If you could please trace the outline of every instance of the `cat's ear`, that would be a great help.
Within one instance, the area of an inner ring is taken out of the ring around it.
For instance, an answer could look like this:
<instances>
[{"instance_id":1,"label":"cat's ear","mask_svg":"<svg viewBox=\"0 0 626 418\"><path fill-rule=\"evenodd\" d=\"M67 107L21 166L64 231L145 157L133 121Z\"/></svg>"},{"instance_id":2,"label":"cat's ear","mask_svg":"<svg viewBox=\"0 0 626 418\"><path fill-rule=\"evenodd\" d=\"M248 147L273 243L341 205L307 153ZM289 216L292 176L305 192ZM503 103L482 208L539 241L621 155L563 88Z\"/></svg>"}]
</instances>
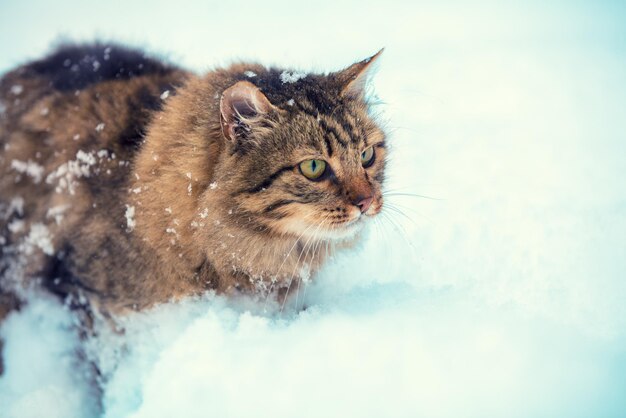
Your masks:
<instances>
[{"instance_id":1,"label":"cat's ear","mask_svg":"<svg viewBox=\"0 0 626 418\"><path fill-rule=\"evenodd\" d=\"M354 99L359 99L364 97L366 83L370 77L374 62L378 59L384 50L384 47L374 55L362 61L356 63L336 74L342 87L341 94L344 97Z\"/></svg>"},{"instance_id":2,"label":"cat's ear","mask_svg":"<svg viewBox=\"0 0 626 418\"><path fill-rule=\"evenodd\" d=\"M253 84L247 81L239 81L224 91L221 97L220 104L220 110L222 129L225 138L234 141L252 131L254 122L258 120L271 111L274 107L264 94Z\"/></svg>"}]
</instances>

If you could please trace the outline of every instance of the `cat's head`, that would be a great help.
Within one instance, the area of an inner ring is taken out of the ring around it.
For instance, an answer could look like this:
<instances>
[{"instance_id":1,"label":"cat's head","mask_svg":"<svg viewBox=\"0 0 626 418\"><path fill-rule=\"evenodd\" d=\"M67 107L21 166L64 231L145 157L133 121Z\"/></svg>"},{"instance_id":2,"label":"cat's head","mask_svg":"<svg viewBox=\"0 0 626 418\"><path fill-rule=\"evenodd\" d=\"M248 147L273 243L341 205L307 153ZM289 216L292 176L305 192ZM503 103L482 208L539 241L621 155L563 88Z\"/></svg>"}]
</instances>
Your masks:
<instances>
[{"instance_id":1,"label":"cat's head","mask_svg":"<svg viewBox=\"0 0 626 418\"><path fill-rule=\"evenodd\" d=\"M378 214L383 207L382 188L386 158L385 135L372 116L364 89L372 65L380 53L353 65L342 71L325 75L306 74L272 69L260 71L242 71L238 81L223 91L220 101L220 114L222 131L227 151L217 174L235 205L237 213L277 234L325 240L349 238L359 231L367 220Z\"/></svg>"}]
</instances>

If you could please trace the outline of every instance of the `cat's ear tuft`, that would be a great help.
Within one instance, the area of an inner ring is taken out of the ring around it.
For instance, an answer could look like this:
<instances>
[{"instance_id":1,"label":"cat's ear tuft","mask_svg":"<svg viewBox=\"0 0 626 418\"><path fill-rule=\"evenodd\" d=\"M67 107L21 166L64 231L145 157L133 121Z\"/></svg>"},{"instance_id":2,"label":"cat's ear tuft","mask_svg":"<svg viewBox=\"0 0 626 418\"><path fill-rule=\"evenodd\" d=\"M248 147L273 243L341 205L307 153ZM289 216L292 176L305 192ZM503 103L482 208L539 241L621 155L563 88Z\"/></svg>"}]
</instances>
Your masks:
<instances>
[{"instance_id":1,"label":"cat's ear tuft","mask_svg":"<svg viewBox=\"0 0 626 418\"><path fill-rule=\"evenodd\" d=\"M224 91L221 97L220 104L220 110L222 129L225 138L234 141L239 137L244 136L252 130L252 124L261 117L269 113L274 107L264 94L253 84L247 81L239 81Z\"/></svg>"},{"instance_id":2,"label":"cat's ear tuft","mask_svg":"<svg viewBox=\"0 0 626 418\"><path fill-rule=\"evenodd\" d=\"M342 87L341 94L344 97L352 99L363 99L365 92L365 87L375 63L381 55L385 48L383 48L372 56L362 61L358 62L343 70L337 73L337 76Z\"/></svg>"}]
</instances>

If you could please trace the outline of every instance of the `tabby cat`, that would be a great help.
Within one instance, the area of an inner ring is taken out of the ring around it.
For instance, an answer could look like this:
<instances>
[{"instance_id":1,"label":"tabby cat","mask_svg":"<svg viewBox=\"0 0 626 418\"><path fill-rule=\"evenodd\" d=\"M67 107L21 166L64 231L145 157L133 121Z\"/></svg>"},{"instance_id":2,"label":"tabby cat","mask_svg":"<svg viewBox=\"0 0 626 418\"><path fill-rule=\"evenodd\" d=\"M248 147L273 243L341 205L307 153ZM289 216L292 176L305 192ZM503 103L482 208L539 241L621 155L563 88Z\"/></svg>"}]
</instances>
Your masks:
<instances>
[{"instance_id":1,"label":"tabby cat","mask_svg":"<svg viewBox=\"0 0 626 418\"><path fill-rule=\"evenodd\" d=\"M64 299L69 304L114 314L213 290L224 295L242 293L286 298L297 282L309 278L335 249L355 243L365 222L381 211L385 158L385 135L370 114L364 88L368 73L380 53L338 72L321 75L241 63L200 76L122 46L91 45L65 45L44 59L23 65L2 77L0 87L0 317L19 306L23 289L39 285Z\"/></svg>"}]
</instances>

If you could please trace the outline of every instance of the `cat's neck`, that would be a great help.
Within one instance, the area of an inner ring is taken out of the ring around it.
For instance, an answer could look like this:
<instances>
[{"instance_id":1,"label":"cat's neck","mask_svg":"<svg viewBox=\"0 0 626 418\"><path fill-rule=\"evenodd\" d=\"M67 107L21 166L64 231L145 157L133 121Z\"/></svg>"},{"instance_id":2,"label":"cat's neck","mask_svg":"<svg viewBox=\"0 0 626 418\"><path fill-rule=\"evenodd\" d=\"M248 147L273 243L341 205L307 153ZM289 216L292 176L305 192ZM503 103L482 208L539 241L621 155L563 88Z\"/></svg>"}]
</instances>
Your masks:
<instances>
[{"instance_id":1,"label":"cat's neck","mask_svg":"<svg viewBox=\"0 0 626 418\"><path fill-rule=\"evenodd\" d=\"M225 282L222 287L236 286L262 293L269 287L288 287L293 280L308 280L316 273L324 262L335 251L335 244L328 241L317 240L310 237L282 236L247 228L241 228L235 223L222 219L217 216L209 216L205 227L200 227L197 233L198 237L204 236L207 247L206 257L220 273Z\"/></svg>"}]
</instances>

